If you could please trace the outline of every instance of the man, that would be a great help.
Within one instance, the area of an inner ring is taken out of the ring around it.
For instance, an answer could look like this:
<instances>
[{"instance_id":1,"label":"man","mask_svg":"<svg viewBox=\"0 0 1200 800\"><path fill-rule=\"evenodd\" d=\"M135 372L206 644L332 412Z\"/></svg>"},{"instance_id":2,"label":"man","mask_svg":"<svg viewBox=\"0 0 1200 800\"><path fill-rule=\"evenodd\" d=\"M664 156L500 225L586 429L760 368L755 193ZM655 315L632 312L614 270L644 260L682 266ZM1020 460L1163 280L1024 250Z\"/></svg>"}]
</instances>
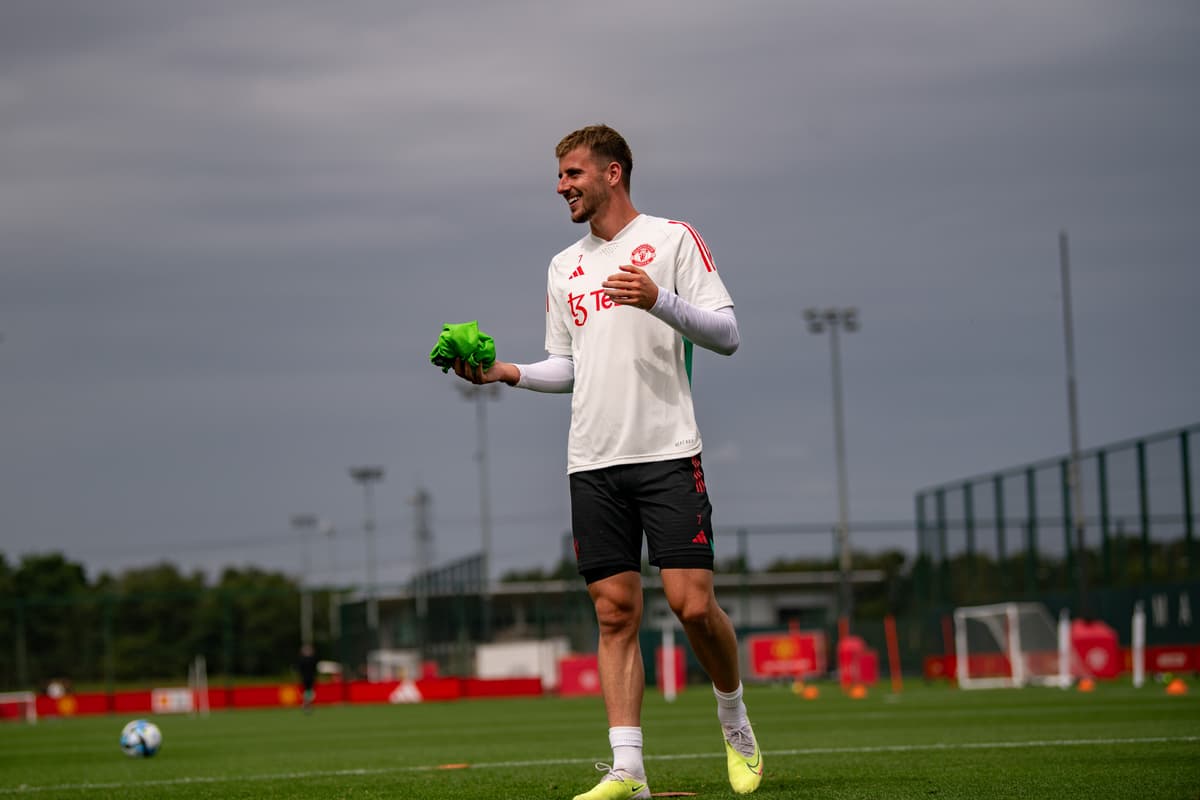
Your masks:
<instances>
[{"instance_id":1,"label":"man","mask_svg":"<svg viewBox=\"0 0 1200 800\"><path fill-rule=\"evenodd\" d=\"M455 373L476 384L500 382L540 392L573 392L568 457L573 535L579 570L587 584L599 625L598 663L614 761L598 785L574 800L621 800L650 797L642 755L641 709L645 678L637 636L643 609L640 563L643 530L651 563L659 568L667 601L681 622L695 654L712 681L724 735L731 786L739 793L752 792L762 779L762 759L742 701L736 634L713 591L713 530L690 387L691 343L729 356L738 348L739 338L733 303L701 238L688 224L640 214L630 200L631 150L619 133L603 124L574 131L558 143L559 177L557 192L566 201L572 221L589 224L589 233L553 258L547 275L546 360L527 365L497 361L486 368L456 360Z\"/></svg>"},{"instance_id":2,"label":"man","mask_svg":"<svg viewBox=\"0 0 1200 800\"><path fill-rule=\"evenodd\" d=\"M301 682L303 710L306 714L310 713L315 699L315 684L318 662L313 646L305 643L301 648L296 667Z\"/></svg>"}]
</instances>

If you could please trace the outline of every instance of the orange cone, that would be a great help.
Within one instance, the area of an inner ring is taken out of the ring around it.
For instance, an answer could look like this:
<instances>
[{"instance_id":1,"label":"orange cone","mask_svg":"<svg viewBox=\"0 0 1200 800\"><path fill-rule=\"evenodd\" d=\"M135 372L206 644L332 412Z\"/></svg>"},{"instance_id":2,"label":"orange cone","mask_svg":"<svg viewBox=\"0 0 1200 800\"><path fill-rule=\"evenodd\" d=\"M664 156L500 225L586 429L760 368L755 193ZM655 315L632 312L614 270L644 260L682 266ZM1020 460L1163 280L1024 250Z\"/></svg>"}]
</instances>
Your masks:
<instances>
[{"instance_id":1,"label":"orange cone","mask_svg":"<svg viewBox=\"0 0 1200 800\"><path fill-rule=\"evenodd\" d=\"M804 687L801 697L806 700L816 700L819 696L819 690L817 686L809 685Z\"/></svg>"},{"instance_id":2,"label":"orange cone","mask_svg":"<svg viewBox=\"0 0 1200 800\"><path fill-rule=\"evenodd\" d=\"M860 684L854 684L849 691L849 696L853 699L864 699L867 695L867 688Z\"/></svg>"},{"instance_id":3,"label":"orange cone","mask_svg":"<svg viewBox=\"0 0 1200 800\"><path fill-rule=\"evenodd\" d=\"M1089 678L1082 678L1077 685L1077 690L1081 692L1088 693L1095 691L1095 684L1093 680Z\"/></svg>"},{"instance_id":4,"label":"orange cone","mask_svg":"<svg viewBox=\"0 0 1200 800\"><path fill-rule=\"evenodd\" d=\"M1183 695L1187 693L1188 687L1181 678L1175 678L1168 683L1166 687L1166 693L1172 695Z\"/></svg>"}]
</instances>

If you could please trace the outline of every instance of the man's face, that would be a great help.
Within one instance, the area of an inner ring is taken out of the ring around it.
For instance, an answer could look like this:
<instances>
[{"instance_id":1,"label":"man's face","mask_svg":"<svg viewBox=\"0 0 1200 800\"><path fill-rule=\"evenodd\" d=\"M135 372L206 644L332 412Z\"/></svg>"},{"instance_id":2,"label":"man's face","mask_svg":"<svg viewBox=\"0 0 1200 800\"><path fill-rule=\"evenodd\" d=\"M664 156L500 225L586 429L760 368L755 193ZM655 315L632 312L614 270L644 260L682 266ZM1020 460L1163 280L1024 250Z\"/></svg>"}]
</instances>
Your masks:
<instances>
[{"instance_id":1,"label":"man's face","mask_svg":"<svg viewBox=\"0 0 1200 800\"><path fill-rule=\"evenodd\" d=\"M611 189L608 183L605 168L589 149L580 147L571 151L560 159L557 192L567 201L572 221L578 223L587 222L607 204Z\"/></svg>"}]
</instances>

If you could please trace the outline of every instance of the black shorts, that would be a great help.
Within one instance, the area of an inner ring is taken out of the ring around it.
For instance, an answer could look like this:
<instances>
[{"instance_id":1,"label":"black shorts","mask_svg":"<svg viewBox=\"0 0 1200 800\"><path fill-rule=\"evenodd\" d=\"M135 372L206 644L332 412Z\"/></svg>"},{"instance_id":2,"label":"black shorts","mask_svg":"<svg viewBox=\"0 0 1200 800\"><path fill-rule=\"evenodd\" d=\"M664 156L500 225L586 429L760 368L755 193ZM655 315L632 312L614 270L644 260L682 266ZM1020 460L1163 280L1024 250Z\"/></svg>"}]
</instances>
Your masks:
<instances>
[{"instance_id":1,"label":"black shorts","mask_svg":"<svg viewBox=\"0 0 1200 800\"><path fill-rule=\"evenodd\" d=\"M650 564L660 568L699 568L711 570L714 562L711 505L706 489L700 455L665 461L624 465L572 473L569 477L572 511L572 530L578 569L589 583L627 570L640 571L643 530L645 534Z\"/></svg>"}]
</instances>

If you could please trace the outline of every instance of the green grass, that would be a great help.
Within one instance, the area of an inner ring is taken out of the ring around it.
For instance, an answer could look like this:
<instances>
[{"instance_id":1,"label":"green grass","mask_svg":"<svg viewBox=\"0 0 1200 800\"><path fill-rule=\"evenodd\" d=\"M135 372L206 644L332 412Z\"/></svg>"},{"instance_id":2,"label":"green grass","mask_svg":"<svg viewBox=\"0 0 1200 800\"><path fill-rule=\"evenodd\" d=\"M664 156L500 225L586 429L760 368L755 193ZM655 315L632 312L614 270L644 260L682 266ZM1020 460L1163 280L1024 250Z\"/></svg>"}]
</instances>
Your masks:
<instances>
[{"instance_id":1,"label":"green grass","mask_svg":"<svg viewBox=\"0 0 1200 800\"><path fill-rule=\"evenodd\" d=\"M599 779L592 762L609 760L606 727L599 699L480 700L413 706L327 706L306 717L297 709L215 712L207 718L155 717L165 736L159 755L142 761L124 757L116 743L124 717L91 717L0 725L0 799L21 796L44 798L458 798L571 798ZM755 798L942 800L949 798L1200 800L1200 693L1168 697L1159 686L1100 685L1094 693L1040 689L967 692L915 683L897 698L881 687L857 702L824 684L819 700L804 701L785 688L748 688L747 701L765 755L766 777ZM654 792L694 792L698 798L730 798L714 701L706 687L692 686L672 705L649 693L643 715L649 783ZM438 769L439 765L458 763L468 768Z\"/></svg>"}]
</instances>

